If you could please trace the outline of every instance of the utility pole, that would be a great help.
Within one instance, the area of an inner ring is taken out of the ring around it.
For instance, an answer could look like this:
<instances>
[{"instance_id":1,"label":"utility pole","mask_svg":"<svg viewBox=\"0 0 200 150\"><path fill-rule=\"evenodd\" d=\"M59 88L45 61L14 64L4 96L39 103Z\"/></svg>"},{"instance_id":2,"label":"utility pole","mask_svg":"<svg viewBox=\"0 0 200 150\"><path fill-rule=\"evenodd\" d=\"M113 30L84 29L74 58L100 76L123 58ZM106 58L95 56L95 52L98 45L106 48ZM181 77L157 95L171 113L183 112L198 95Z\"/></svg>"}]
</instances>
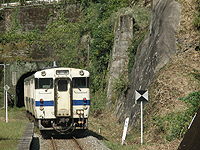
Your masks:
<instances>
[{"instance_id":1,"label":"utility pole","mask_svg":"<svg viewBox=\"0 0 200 150\"><path fill-rule=\"evenodd\" d=\"M90 53L89 55L90 51L90 37L88 37L88 50L87 63L87 71L89 71L89 59Z\"/></svg>"},{"instance_id":2,"label":"utility pole","mask_svg":"<svg viewBox=\"0 0 200 150\"><path fill-rule=\"evenodd\" d=\"M5 88L6 82L6 65L8 65L10 64L6 64L6 62L3 63L5 64L0 64L2 66L3 65L4 67L4 86ZM4 109L5 109L6 102L6 98L5 93L6 95L5 90L4 88Z\"/></svg>"},{"instance_id":3,"label":"utility pole","mask_svg":"<svg viewBox=\"0 0 200 150\"><path fill-rule=\"evenodd\" d=\"M4 89L6 96L5 95L6 104L6 124L8 121L8 105L7 92L10 88L7 84L6 86L5 84Z\"/></svg>"}]
</instances>

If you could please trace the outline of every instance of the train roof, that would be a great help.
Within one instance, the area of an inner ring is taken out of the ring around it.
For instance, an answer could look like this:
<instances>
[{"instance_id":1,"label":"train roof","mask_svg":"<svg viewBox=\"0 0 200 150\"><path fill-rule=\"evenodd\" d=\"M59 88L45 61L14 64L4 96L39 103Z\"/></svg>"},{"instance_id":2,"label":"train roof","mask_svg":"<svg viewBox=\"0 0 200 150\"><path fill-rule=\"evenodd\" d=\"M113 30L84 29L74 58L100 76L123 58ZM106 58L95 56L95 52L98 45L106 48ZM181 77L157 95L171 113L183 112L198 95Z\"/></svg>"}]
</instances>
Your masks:
<instances>
[{"instance_id":1,"label":"train roof","mask_svg":"<svg viewBox=\"0 0 200 150\"><path fill-rule=\"evenodd\" d=\"M41 70L36 72L36 73L29 77L24 80L29 80L31 78L71 78L71 79L75 77L89 77L90 75L88 71L86 70L74 68L46 68Z\"/></svg>"},{"instance_id":2,"label":"train roof","mask_svg":"<svg viewBox=\"0 0 200 150\"><path fill-rule=\"evenodd\" d=\"M62 77L66 76L68 77L70 76L71 78L76 77L89 77L90 74L89 73L87 70L85 70L74 68L48 68L40 71L38 71L35 73L35 77L53 77L51 76L58 77Z\"/></svg>"}]
</instances>

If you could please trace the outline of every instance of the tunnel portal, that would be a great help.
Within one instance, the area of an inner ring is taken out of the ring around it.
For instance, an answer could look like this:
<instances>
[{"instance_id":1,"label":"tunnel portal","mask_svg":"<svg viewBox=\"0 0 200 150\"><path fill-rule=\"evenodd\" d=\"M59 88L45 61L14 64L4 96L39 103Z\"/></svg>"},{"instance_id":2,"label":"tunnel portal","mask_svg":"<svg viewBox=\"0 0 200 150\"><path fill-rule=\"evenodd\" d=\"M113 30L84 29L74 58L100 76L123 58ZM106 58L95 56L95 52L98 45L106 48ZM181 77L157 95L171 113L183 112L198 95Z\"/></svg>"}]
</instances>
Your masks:
<instances>
[{"instance_id":1,"label":"tunnel portal","mask_svg":"<svg viewBox=\"0 0 200 150\"><path fill-rule=\"evenodd\" d=\"M24 105L24 79L32 75L37 71L42 69L42 68L46 67L45 62L41 61L34 61L30 62L21 61L17 62L6 62L10 65L8 66L6 66L6 84L10 87L9 92L12 96L13 100L14 98L15 100L14 104L18 107L23 107Z\"/></svg>"},{"instance_id":2,"label":"tunnel portal","mask_svg":"<svg viewBox=\"0 0 200 150\"><path fill-rule=\"evenodd\" d=\"M17 83L16 88L16 106L19 107L23 107L24 105L24 79L34 74L36 71L32 71L34 72L29 72L21 76Z\"/></svg>"}]
</instances>

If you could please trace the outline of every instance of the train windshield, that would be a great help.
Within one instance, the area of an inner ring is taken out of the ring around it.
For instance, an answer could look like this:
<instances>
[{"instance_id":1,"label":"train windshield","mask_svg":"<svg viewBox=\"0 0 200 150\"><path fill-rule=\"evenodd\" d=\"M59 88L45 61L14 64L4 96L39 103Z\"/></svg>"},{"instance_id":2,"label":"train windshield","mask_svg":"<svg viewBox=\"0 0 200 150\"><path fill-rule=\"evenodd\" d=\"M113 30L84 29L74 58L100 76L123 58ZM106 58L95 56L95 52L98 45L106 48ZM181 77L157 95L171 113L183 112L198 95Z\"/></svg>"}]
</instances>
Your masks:
<instances>
[{"instance_id":1,"label":"train windshield","mask_svg":"<svg viewBox=\"0 0 200 150\"><path fill-rule=\"evenodd\" d=\"M53 78L41 78L37 79L36 77L35 82L35 89L52 89L53 87Z\"/></svg>"},{"instance_id":2,"label":"train windshield","mask_svg":"<svg viewBox=\"0 0 200 150\"><path fill-rule=\"evenodd\" d=\"M77 78L73 78L72 83L72 87L75 88L89 88L89 78L87 77L88 78L84 77L81 77Z\"/></svg>"},{"instance_id":3,"label":"train windshield","mask_svg":"<svg viewBox=\"0 0 200 150\"><path fill-rule=\"evenodd\" d=\"M68 89L68 81L66 80L59 80L58 83L58 91L67 91Z\"/></svg>"}]
</instances>

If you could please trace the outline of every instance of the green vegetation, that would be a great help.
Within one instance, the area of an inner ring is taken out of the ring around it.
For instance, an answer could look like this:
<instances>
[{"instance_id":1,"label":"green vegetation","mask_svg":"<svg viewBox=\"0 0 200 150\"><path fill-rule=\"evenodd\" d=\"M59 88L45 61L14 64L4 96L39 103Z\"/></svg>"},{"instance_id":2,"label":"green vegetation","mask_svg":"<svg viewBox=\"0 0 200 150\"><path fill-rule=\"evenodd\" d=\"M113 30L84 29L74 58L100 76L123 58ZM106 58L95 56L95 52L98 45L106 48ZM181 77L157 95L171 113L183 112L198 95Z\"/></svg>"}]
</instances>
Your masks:
<instances>
[{"instance_id":1,"label":"green vegetation","mask_svg":"<svg viewBox=\"0 0 200 150\"><path fill-rule=\"evenodd\" d=\"M136 150L141 147L141 144L129 145L125 145L127 146L123 145L122 147L121 143L112 143L108 141L104 140L104 142L107 146L109 148L113 150Z\"/></svg>"},{"instance_id":2,"label":"green vegetation","mask_svg":"<svg viewBox=\"0 0 200 150\"><path fill-rule=\"evenodd\" d=\"M9 108L8 113L8 123L5 122L5 110L3 109L0 110L0 129L0 149L5 150L12 150L16 149L18 142L18 141L21 137L23 134L27 124L28 120L25 115L25 110L24 108L18 109L20 108Z\"/></svg>"},{"instance_id":3,"label":"green vegetation","mask_svg":"<svg viewBox=\"0 0 200 150\"><path fill-rule=\"evenodd\" d=\"M96 100L92 106L96 109L102 110L106 103L106 95L105 97L108 74L109 74L108 70L114 37L113 29L116 21L117 21L119 16L125 14L131 15L134 19L134 39L128 51L128 54L130 58L129 69L130 70L134 63L134 58L139 44L148 30L150 15L150 11L144 8L139 8L135 6L131 8L128 0L121 0L123 1L116 0L102 1L104 0L96 1L88 1L84 0L79 3L82 10L81 11L74 12L77 17L72 19L67 11L68 5L62 1L54 6L60 13L56 20L55 19L47 26L46 30L43 34L37 29L23 33L24 28L20 26L17 18L19 12L17 8L13 13L11 26L9 30L0 34L0 49L2 53L11 52L13 48L17 50L25 49L27 53L27 57L13 57L13 59L17 61L36 60L42 60L46 61L48 66L50 61L56 60L59 67L69 67L87 69L87 48L88 40L84 40L84 37L90 38L90 69L91 79L90 77L91 93L92 97ZM48 18L52 16L50 12ZM126 82L126 87L129 85ZM122 86L117 88L123 88ZM99 99L100 103L97 103Z\"/></svg>"},{"instance_id":4,"label":"green vegetation","mask_svg":"<svg viewBox=\"0 0 200 150\"><path fill-rule=\"evenodd\" d=\"M116 79L113 86L114 92L115 93L119 92L123 94L124 92L124 95L127 91L129 86L129 83L127 73L123 72L122 72L118 79Z\"/></svg>"},{"instance_id":5,"label":"green vegetation","mask_svg":"<svg viewBox=\"0 0 200 150\"><path fill-rule=\"evenodd\" d=\"M137 27L135 29L134 27L136 34L135 32L134 36L132 40L132 43L128 50L129 60L128 67L128 71L130 75L131 72L135 61L135 57L137 50L137 49L139 45L142 41L144 37L147 33L148 32L148 28L147 28L143 30L142 30ZM137 31L138 30L140 31Z\"/></svg>"},{"instance_id":6,"label":"green vegetation","mask_svg":"<svg viewBox=\"0 0 200 150\"><path fill-rule=\"evenodd\" d=\"M195 7L196 5L195 9L196 11L194 13L195 19L194 17L193 23L195 27L197 27L198 30L200 30L200 0L195 0L195 5L196 3Z\"/></svg>"},{"instance_id":7,"label":"green vegetation","mask_svg":"<svg viewBox=\"0 0 200 150\"><path fill-rule=\"evenodd\" d=\"M99 92L91 93L91 98L93 101L92 100L91 105L90 112L92 112L92 115L97 116L103 113L103 109L104 110L106 106L107 101L106 97L107 99L106 93L101 93L101 91L97 91Z\"/></svg>"},{"instance_id":8,"label":"green vegetation","mask_svg":"<svg viewBox=\"0 0 200 150\"><path fill-rule=\"evenodd\" d=\"M3 84L0 84L0 92L1 90L0 95L0 110L4 105L4 95L3 88Z\"/></svg>"},{"instance_id":9,"label":"green vegetation","mask_svg":"<svg viewBox=\"0 0 200 150\"><path fill-rule=\"evenodd\" d=\"M148 27L150 15L149 10L142 8L141 9L135 6L131 8L128 0L121 0L123 1L116 0L102 1L104 0L96 1L88 1L84 0L80 2L81 12L75 12L77 17L72 19L67 10L68 6L61 2L55 5L55 9L60 12L56 19L52 20L50 24L46 27L46 31L42 33L37 29L24 33L24 28L19 23L17 19L19 12L20 11L16 8L12 15L12 22L8 31L1 31L0 36L0 48L1 54L12 51L13 47L17 50L25 49L28 55L25 57L16 57L11 59L16 61L39 60L45 60L48 66L52 60L56 60L59 67L70 67L86 69L87 67L87 51L88 37L90 40L90 72L91 76L90 80L91 90L91 111L92 115L97 116L104 111L107 103L106 90L108 75L109 74L108 70L114 37L113 28L120 15L126 14L134 16L134 34L138 35L134 40L129 50L129 54L131 58L135 55L137 48L143 37L139 37L138 33L141 34L145 34L147 30L143 31L144 28ZM125 76L116 81L116 90L120 90L122 92L126 92L128 85L127 76ZM50 12L47 19L54 15ZM131 54L132 50L135 54ZM123 84L123 83L125 83L125 90ZM132 49L134 45L134 49L133 51ZM16 137L17 140L20 137Z\"/></svg>"},{"instance_id":10,"label":"green vegetation","mask_svg":"<svg viewBox=\"0 0 200 150\"><path fill-rule=\"evenodd\" d=\"M113 31L115 23L121 14L131 15L134 19L133 25L134 30L132 42L128 50L129 61L128 66L128 71L122 74L114 83L114 92L119 93L126 93L129 83L127 79L128 75L131 71L134 64L136 52L139 45L148 31L148 27L150 18L150 10L136 6L133 6L132 1L126 0L107 0L109 1L99 0L92 1L84 0L80 0L81 12L77 12L77 18L70 19L70 16L66 10L68 6L65 2L58 3L55 7L59 12L59 16L46 27L46 31L42 33L37 29L23 33L23 27L19 25L19 21L17 19L18 13L18 9L15 10L12 15L12 21L10 29L8 31L0 33L0 50L1 54L5 52L10 52L15 45L16 50L26 49L28 56L25 58L21 58L17 57L12 59L19 61L38 59L46 61L48 65L53 60L57 61L58 66L63 67L70 67L86 69L87 67L87 43L89 37L90 41L90 72L91 76L90 80L91 86L91 112L93 116L99 116L105 109L107 102L106 92L109 70L109 65L114 37ZM168 115L156 115L151 118L151 122L159 133L163 133L163 136L169 141L183 137L191 120L199 105L200 95L200 91L191 93L188 97L180 98L180 100L184 101L188 107L187 109L170 112ZM0 146L6 149L9 144L13 149L16 145L17 141L21 136L27 120L21 121L17 115L24 113L22 109L9 109L10 119L8 124L4 123L4 117L0 122L1 129L5 129L0 132ZM129 149L138 148L138 141L134 146L130 145L125 148L119 144L120 142L118 141L114 143L105 140L104 142L112 149ZM199 14L200 9L199 0L195 0L196 6L195 18L192 24L199 29ZM199 71L193 70L192 74L196 80L200 80ZM127 140L133 141L133 136L129 133L127 136ZM5 116L4 110L0 110L1 116ZM50 12L47 18L49 18L54 15ZM101 122L102 126L109 123ZM0 13L0 20L4 18ZM0 99L2 99L2 92L0 92ZM17 133L13 131L18 131L19 126L20 130ZM136 0L135 3L139 2L141 0ZM139 134L133 131L132 130L133 134ZM98 129L95 123L94 127ZM83 40L85 36L87 40ZM115 135L115 131L111 134ZM113 121L116 125L116 120ZM117 137L121 138L121 135ZM2 87L0 90L3 91Z\"/></svg>"},{"instance_id":11,"label":"green vegetation","mask_svg":"<svg viewBox=\"0 0 200 150\"><path fill-rule=\"evenodd\" d=\"M189 96L181 98L178 98L181 100L186 103L186 104L188 107L187 109L173 112L170 112L169 114L161 116L162 115L157 115L152 117L151 119L152 123L156 126L156 130L160 133L164 133L163 134L168 141L171 141L177 138L182 138L186 132L189 125L195 113L199 107L200 105L200 91L196 92L194 92L189 94Z\"/></svg>"},{"instance_id":12,"label":"green vegetation","mask_svg":"<svg viewBox=\"0 0 200 150\"><path fill-rule=\"evenodd\" d=\"M2 45L8 43L14 42L15 41L16 43L21 42L24 38L24 34L22 34L22 27L20 27L19 22L17 19L18 13L19 13L17 8L13 13L12 15L12 19L11 23L10 30L6 31L5 33L2 31L1 30L0 42Z\"/></svg>"}]
</instances>

